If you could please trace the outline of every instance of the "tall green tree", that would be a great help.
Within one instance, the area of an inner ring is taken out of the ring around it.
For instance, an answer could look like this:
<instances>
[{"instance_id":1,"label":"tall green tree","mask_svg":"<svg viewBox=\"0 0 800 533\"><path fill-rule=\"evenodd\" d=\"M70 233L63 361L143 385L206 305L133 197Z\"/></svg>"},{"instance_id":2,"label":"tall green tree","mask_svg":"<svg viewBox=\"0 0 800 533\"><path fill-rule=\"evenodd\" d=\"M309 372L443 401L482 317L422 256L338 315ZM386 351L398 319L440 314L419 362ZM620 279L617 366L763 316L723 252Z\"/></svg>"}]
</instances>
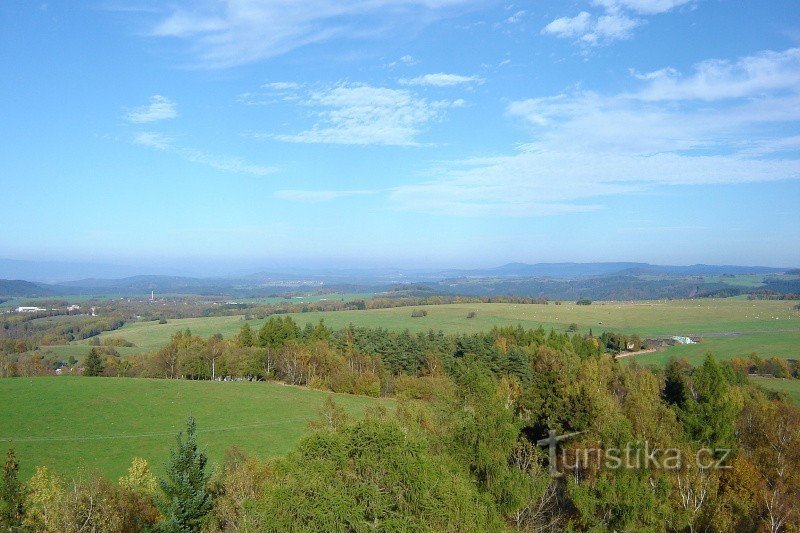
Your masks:
<instances>
[{"instance_id":1,"label":"tall green tree","mask_svg":"<svg viewBox=\"0 0 800 533\"><path fill-rule=\"evenodd\" d=\"M239 346L244 347L251 347L254 345L253 334L252 330L247 322L242 327L238 336L237 339Z\"/></svg>"},{"instance_id":2,"label":"tall green tree","mask_svg":"<svg viewBox=\"0 0 800 533\"><path fill-rule=\"evenodd\" d=\"M206 488L211 474L206 469L208 456L199 450L196 440L196 420L190 416L187 423L186 439L184 441L182 432L177 435L177 447L171 451L170 459L167 465L167 478L159 481L159 485L164 495L158 502L158 507L164 518L158 525L161 530L167 532L200 532L203 520L212 508L212 497Z\"/></svg>"},{"instance_id":3,"label":"tall green tree","mask_svg":"<svg viewBox=\"0 0 800 533\"><path fill-rule=\"evenodd\" d=\"M26 489L24 485L18 478L19 466L13 449L9 449L7 455L0 480L0 530L5 531L16 531L21 530L25 511Z\"/></svg>"},{"instance_id":4,"label":"tall green tree","mask_svg":"<svg viewBox=\"0 0 800 533\"><path fill-rule=\"evenodd\" d=\"M735 443L734 424L738 411L730 395L730 386L721 367L712 355L708 354L702 366L695 371L689 395L681 410L681 419L690 438L713 449L720 448L731 448Z\"/></svg>"},{"instance_id":5,"label":"tall green tree","mask_svg":"<svg viewBox=\"0 0 800 533\"><path fill-rule=\"evenodd\" d=\"M105 366L102 357L97 348L92 348L84 363L84 369L83 374L86 376L98 376L102 374Z\"/></svg>"}]
</instances>

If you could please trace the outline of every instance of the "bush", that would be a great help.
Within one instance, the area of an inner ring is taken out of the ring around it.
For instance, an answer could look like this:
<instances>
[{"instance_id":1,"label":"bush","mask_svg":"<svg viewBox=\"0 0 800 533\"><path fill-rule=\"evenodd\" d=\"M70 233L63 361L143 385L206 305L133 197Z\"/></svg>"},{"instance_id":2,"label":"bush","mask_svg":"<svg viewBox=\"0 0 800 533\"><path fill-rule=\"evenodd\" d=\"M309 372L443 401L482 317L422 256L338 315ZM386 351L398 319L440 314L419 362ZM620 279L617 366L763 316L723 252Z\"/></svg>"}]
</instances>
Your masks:
<instances>
[{"instance_id":1,"label":"bush","mask_svg":"<svg viewBox=\"0 0 800 533\"><path fill-rule=\"evenodd\" d=\"M577 301L576 300L576 305L591 305L592 303L592 301L586 298L582 298Z\"/></svg>"},{"instance_id":2,"label":"bush","mask_svg":"<svg viewBox=\"0 0 800 533\"><path fill-rule=\"evenodd\" d=\"M102 341L103 346L112 347L135 347L135 344L121 337L109 337Z\"/></svg>"},{"instance_id":3,"label":"bush","mask_svg":"<svg viewBox=\"0 0 800 533\"><path fill-rule=\"evenodd\" d=\"M474 311L472 311L467 314L467 319L472 319L476 317L477 315L478 314Z\"/></svg>"},{"instance_id":4,"label":"bush","mask_svg":"<svg viewBox=\"0 0 800 533\"><path fill-rule=\"evenodd\" d=\"M421 310L417 309L412 311L411 316L413 318L424 317L428 315L427 310Z\"/></svg>"}]
</instances>

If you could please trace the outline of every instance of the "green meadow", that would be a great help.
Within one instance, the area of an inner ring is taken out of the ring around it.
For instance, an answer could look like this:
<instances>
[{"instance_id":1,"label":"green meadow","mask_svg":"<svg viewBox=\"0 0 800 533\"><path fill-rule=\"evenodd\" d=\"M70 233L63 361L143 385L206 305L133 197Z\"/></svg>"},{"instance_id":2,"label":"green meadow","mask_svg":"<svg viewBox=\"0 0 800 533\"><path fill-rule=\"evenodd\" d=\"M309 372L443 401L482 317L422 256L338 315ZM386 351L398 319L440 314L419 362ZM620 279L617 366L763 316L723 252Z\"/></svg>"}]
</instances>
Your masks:
<instances>
[{"instance_id":1,"label":"green meadow","mask_svg":"<svg viewBox=\"0 0 800 533\"><path fill-rule=\"evenodd\" d=\"M213 462L219 463L226 448L234 445L263 458L286 454L308 429L309 422L316 419L321 406L329 395L353 416L361 416L369 406L380 405L392 408L392 401L331 393L267 382L224 382L118 378L36 377L0 379L0 447L14 446L25 478L33 474L36 466L46 466L69 477L95 470L113 480L125 472L134 456L145 458L157 474L161 473L178 431L184 428L188 415L196 416L198 425L198 440Z\"/></svg>"},{"instance_id":2,"label":"green meadow","mask_svg":"<svg viewBox=\"0 0 800 533\"><path fill-rule=\"evenodd\" d=\"M755 383L769 390L785 393L794 403L800 405L800 380L769 378L771 377L763 377L751 376L750 379Z\"/></svg>"},{"instance_id":3,"label":"green meadow","mask_svg":"<svg viewBox=\"0 0 800 533\"><path fill-rule=\"evenodd\" d=\"M709 350L724 359L756 352L763 357L776 356L784 358L800 358L800 313L793 309L792 301L752 301L736 298L725 299L619 302L596 302L588 306L579 306L572 303L542 305L536 304L458 304L405 307L359 311L314 312L291 315L301 326L308 322L316 323L322 318L329 327L340 328L352 323L359 326L381 327L393 330L463 332L485 331L497 326L521 324L526 327L566 330L571 323L577 323L581 333L609 331L639 335L643 337L682 335L697 335L703 338L701 344L671 347L661 352L636 356L642 364L661 364L674 354L698 363ZM169 320L167 324L152 322L136 322L127 324L119 330L105 333L100 338L122 337L136 344L136 348L119 349L120 353L157 350L166 344L175 332L188 328L194 333L205 336L220 333L227 338L234 336L245 322L243 316L227 316ZM80 356L88 352L85 340L69 346L48 348L60 354ZM426 317L412 318L411 312L422 307L429 313ZM258 329L264 321L252 320L249 326ZM467 319L467 313L476 312L475 318Z\"/></svg>"}]
</instances>

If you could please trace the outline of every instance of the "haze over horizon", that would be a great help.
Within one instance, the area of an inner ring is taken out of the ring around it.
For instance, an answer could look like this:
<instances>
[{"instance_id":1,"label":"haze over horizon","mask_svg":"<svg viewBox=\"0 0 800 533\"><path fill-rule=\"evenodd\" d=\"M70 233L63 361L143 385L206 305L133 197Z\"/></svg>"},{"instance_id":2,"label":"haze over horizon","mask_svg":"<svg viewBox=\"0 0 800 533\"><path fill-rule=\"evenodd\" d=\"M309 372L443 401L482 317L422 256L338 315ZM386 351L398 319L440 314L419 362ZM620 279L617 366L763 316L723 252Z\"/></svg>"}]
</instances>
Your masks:
<instances>
[{"instance_id":1,"label":"haze over horizon","mask_svg":"<svg viewBox=\"0 0 800 533\"><path fill-rule=\"evenodd\" d=\"M791 0L742 4L709 0L603 0L537 3L461 0L308 1L301 4L263 0L170 3L118 0L82 3L9 1L0 4L0 57L5 83L0 84L0 188L3 204L0 258L116 265L212 275L271 268L477 268L510 263L629 261L671 265L712 264L789 267L800 265L800 12Z\"/></svg>"}]
</instances>

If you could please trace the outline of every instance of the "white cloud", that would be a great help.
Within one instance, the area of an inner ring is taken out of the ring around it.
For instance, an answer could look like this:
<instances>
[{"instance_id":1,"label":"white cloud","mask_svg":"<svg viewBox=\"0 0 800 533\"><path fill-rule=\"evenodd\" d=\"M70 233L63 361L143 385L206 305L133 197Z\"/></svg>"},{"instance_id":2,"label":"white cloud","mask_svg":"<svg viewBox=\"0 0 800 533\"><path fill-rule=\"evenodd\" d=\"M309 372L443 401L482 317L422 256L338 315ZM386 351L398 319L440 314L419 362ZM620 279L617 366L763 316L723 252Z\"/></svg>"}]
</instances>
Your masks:
<instances>
[{"instance_id":1,"label":"white cloud","mask_svg":"<svg viewBox=\"0 0 800 533\"><path fill-rule=\"evenodd\" d=\"M293 82L270 82L262 85L263 88L270 89L278 91L282 91L298 89L300 86L300 84Z\"/></svg>"},{"instance_id":2,"label":"white cloud","mask_svg":"<svg viewBox=\"0 0 800 533\"><path fill-rule=\"evenodd\" d=\"M175 103L167 98L160 95L155 95L151 97L149 104L135 109L126 115L127 120L136 123L146 123L175 118L178 117Z\"/></svg>"},{"instance_id":3,"label":"white cloud","mask_svg":"<svg viewBox=\"0 0 800 533\"><path fill-rule=\"evenodd\" d=\"M431 86L438 87L444 87L462 84L483 83L484 79L474 76L467 76L440 72L438 73L428 74L409 79L405 78L398 80L400 84L405 85Z\"/></svg>"},{"instance_id":4,"label":"white cloud","mask_svg":"<svg viewBox=\"0 0 800 533\"><path fill-rule=\"evenodd\" d=\"M274 197L285 200L308 203L318 203L331 201L344 198L374 194L376 191L364 190L279 190L274 193Z\"/></svg>"},{"instance_id":5,"label":"white cloud","mask_svg":"<svg viewBox=\"0 0 800 533\"><path fill-rule=\"evenodd\" d=\"M697 73L685 79L686 86L654 89L661 76L640 76L638 90L607 96L588 91L516 101L507 106L508 115L523 119L531 128L532 140L511 154L446 162L431 171L436 178L424 183L397 187L390 196L400 208L454 214L527 216L577 212L601 208L605 197L642 191L659 186L688 186L800 179L800 160L796 128L800 121L800 85L791 81L800 68L787 66L787 57L795 52L764 52L752 58L772 58L773 68L747 57L727 64L732 75L713 77L722 84L708 83L698 90ZM734 89L725 90L723 79L733 83ZM740 66L755 63L761 66L752 70ZM683 80L677 71L669 71L671 77ZM698 94L704 95L702 105L697 105Z\"/></svg>"},{"instance_id":6,"label":"white cloud","mask_svg":"<svg viewBox=\"0 0 800 533\"><path fill-rule=\"evenodd\" d=\"M554 35L561 38L567 38L576 37L585 34L591 26L592 20L592 15L587 12L583 11L574 17L563 17L555 19L543 28L542 33L546 33Z\"/></svg>"},{"instance_id":7,"label":"white cloud","mask_svg":"<svg viewBox=\"0 0 800 533\"><path fill-rule=\"evenodd\" d=\"M227 172L255 175L262 176L275 172L277 168L251 164L236 158L229 158L212 155L199 150L178 146L174 138L157 132L140 132L134 136L133 143L166 152L177 154L184 160Z\"/></svg>"},{"instance_id":8,"label":"white cloud","mask_svg":"<svg viewBox=\"0 0 800 533\"><path fill-rule=\"evenodd\" d=\"M612 14L598 17L591 31L584 34L581 38L584 41L593 45L608 42L627 39L631 37L632 30L639 25L639 22L624 15L620 14Z\"/></svg>"},{"instance_id":9,"label":"white cloud","mask_svg":"<svg viewBox=\"0 0 800 533\"><path fill-rule=\"evenodd\" d=\"M411 66L416 65L419 61L412 56L410 55L404 55L398 60L401 62L406 65Z\"/></svg>"},{"instance_id":10,"label":"white cloud","mask_svg":"<svg viewBox=\"0 0 800 533\"><path fill-rule=\"evenodd\" d=\"M474 0L308 0L301 2L294 0L257 0L187 1L182 2L152 28L152 36L175 38L187 41L191 51L200 65L208 67L228 67L248 63L283 54L303 46L339 39L369 38L397 29L428 24L449 13L455 8Z\"/></svg>"},{"instance_id":11,"label":"white cloud","mask_svg":"<svg viewBox=\"0 0 800 533\"><path fill-rule=\"evenodd\" d=\"M521 21L524 17L527 11L521 10L515 13L511 16L506 19L506 23L513 24L515 24Z\"/></svg>"},{"instance_id":12,"label":"white cloud","mask_svg":"<svg viewBox=\"0 0 800 533\"><path fill-rule=\"evenodd\" d=\"M315 109L314 114L319 120L311 129L295 134L268 135L272 138L286 142L364 145L387 145L408 146L419 145L417 138L427 124L440 118L446 109L464 104L459 102L433 101L417 97L407 90L376 87L364 84L341 83L334 86L310 93L304 104Z\"/></svg>"},{"instance_id":13,"label":"white cloud","mask_svg":"<svg viewBox=\"0 0 800 533\"><path fill-rule=\"evenodd\" d=\"M163 150L168 150L174 146L174 139L161 133L153 132L140 132L134 138L134 142L137 144Z\"/></svg>"},{"instance_id":14,"label":"white cloud","mask_svg":"<svg viewBox=\"0 0 800 533\"><path fill-rule=\"evenodd\" d=\"M709 101L724 98L736 98L759 95L769 91L780 90L800 90L800 48L793 48L781 52L765 51L755 55L740 58L736 61L718 60L709 60L696 64L693 75L684 77L674 69L670 68L636 76L648 82L647 86L638 93L638 97L645 100L686 100L693 99Z\"/></svg>"},{"instance_id":15,"label":"white cloud","mask_svg":"<svg viewBox=\"0 0 800 533\"><path fill-rule=\"evenodd\" d=\"M670 11L675 8L693 2L693 0L594 0L592 4L604 7L608 10L612 11L624 9L627 9L643 15L650 15L664 13Z\"/></svg>"},{"instance_id":16,"label":"white cloud","mask_svg":"<svg viewBox=\"0 0 800 533\"><path fill-rule=\"evenodd\" d=\"M679 6L693 2L693 0L593 0L592 5L602 8L604 12L602 15L594 15L586 11L582 11L574 17L560 17L547 24L542 30L542 34L550 34L560 38L574 39L578 43L589 46L605 45L616 41L630 38L634 29L642 24L643 20L639 18L632 18L628 13L643 16L665 13Z\"/></svg>"}]
</instances>

